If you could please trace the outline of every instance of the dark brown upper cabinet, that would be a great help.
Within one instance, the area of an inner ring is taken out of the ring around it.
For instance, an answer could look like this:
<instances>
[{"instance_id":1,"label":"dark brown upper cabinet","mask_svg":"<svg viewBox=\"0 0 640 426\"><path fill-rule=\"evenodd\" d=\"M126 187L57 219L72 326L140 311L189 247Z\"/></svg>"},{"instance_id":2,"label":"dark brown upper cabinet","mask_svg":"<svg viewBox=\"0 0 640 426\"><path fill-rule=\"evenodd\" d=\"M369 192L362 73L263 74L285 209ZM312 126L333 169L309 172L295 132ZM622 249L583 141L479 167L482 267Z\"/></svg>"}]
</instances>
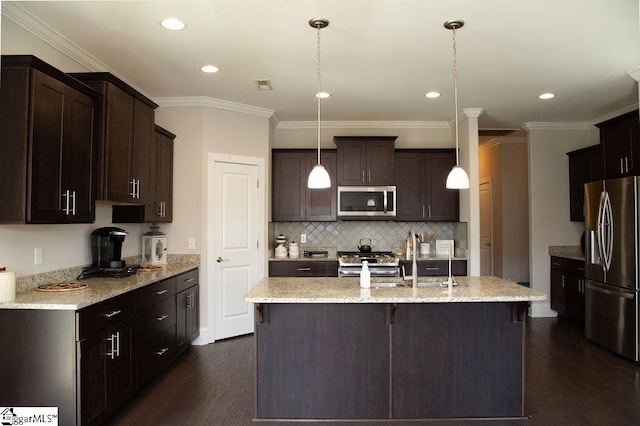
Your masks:
<instances>
[{"instance_id":1,"label":"dark brown upper cabinet","mask_svg":"<svg viewBox=\"0 0 640 426\"><path fill-rule=\"evenodd\" d=\"M321 163L327 170L331 178L332 186L326 189L307 189L307 179L311 170L317 163L317 151L300 149L272 150L272 221L337 221L337 193L335 184L336 174L336 152L332 150L321 150Z\"/></svg>"},{"instance_id":2,"label":"dark brown upper cabinet","mask_svg":"<svg viewBox=\"0 0 640 426\"><path fill-rule=\"evenodd\" d=\"M570 206L570 221L584 221L584 184L602 179L602 162L600 145L596 145L566 153L569 160Z\"/></svg>"},{"instance_id":3,"label":"dark brown upper cabinet","mask_svg":"<svg viewBox=\"0 0 640 426\"><path fill-rule=\"evenodd\" d=\"M394 144L397 137L393 136L337 136L333 138L337 146L337 185L352 186L395 185L395 177Z\"/></svg>"},{"instance_id":4,"label":"dark brown upper cabinet","mask_svg":"<svg viewBox=\"0 0 640 426\"><path fill-rule=\"evenodd\" d=\"M151 148L149 161L152 172L151 181L151 201L144 205L114 205L112 209L112 223L119 223L167 222L172 222L173 194L173 146L176 135L156 124Z\"/></svg>"},{"instance_id":5,"label":"dark brown upper cabinet","mask_svg":"<svg viewBox=\"0 0 640 426\"><path fill-rule=\"evenodd\" d=\"M2 58L2 71L0 91L0 181L7 183L0 196L0 223L92 223L95 219L95 174L96 116L95 111L97 94L87 86L31 55L4 56Z\"/></svg>"},{"instance_id":6,"label":"dark brown upper cabinet","mask_svg":"<svg viewBox=\"0 0 640 426\"><path fill-rule=\"evenodd\" d=\"M396 220L403 221L459 221L459 190L446 189L446 179L451 169L455 164L455 150L449 149L434 149L432 150L397 150L395 154L396 167L397 205L397 213Z\"/></svg>"},{"instance_id":7,"label":"dark brown upper cabinet","mask_svg":"<svg viewBox=\"0 0 640 426\"><path fill-rule=\"evenodd\" d=\"M84 82L102 95L99 117L99 148L102 160L97 199L145 205L152 202L152 183L154 172L150 161L151 151L154 135L154 111L158 105L110 73L73 73L72 76Z\"/></svg>"},{"instance_id":8,"label":"dark brown upper cabinet","mask_svg":"<svg viewBox=\"0 0 640 426\"><path fill-rule=\"evenodd\" d=\"M610 179L640 174L640 129L639 112L636 110L596 125L600 130L600 138L603 172L604 179Z\"/></svg>"}]
</instances>

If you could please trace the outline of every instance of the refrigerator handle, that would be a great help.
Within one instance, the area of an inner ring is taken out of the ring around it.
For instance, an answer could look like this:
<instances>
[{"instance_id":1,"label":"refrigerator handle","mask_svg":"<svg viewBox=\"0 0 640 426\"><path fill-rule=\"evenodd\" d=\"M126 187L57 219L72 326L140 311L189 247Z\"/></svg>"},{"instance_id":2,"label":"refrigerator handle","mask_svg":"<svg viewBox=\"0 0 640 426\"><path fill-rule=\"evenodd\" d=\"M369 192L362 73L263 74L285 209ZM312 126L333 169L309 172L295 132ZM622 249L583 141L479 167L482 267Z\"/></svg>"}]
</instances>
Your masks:
<instances>
[{"instance_id":1,"label":"refrigerator handle","mask_svg":"<svg viewBox=\"0 0 640 426\"><path fill-rule=\"evenodd\" d=\"M603 219L604 219L603 228L605 232L604 239L606 243L604 247L606 254L605 260L607 272L610 268L612 259L613 239L613 230L614 225L613 220L613 214L611 202L608 192L605 192L604 207L604 211L605 211Z\"/></svg>"},{"instance_id":2,"label":"refrigerator handle","mask_svg":"<svg viewBox=\"0 0 640 426\"><path fill-rule=\"evenodd\" d=\"M596 231L595 229L597 248L597 253L602 262L602 266L603 270L606 270L606 254L604 250L605 244L604 237L605 239L604 230L604 207L606 192L602 191L600 195L596 225Z\"/></svg>"}]
</instances>

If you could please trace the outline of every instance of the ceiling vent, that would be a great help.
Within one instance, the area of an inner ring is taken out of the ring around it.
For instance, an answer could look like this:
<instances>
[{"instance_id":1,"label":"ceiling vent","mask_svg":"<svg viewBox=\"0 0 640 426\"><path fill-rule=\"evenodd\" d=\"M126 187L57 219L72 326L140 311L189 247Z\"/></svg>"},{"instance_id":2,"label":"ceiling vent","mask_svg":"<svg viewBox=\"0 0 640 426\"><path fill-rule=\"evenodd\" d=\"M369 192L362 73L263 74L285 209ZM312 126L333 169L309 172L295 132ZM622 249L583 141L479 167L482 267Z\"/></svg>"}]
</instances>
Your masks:
<instances>
[{"instance_id":1,"label":"ceiling vent","mask_svg":"<svg viewBox=\"0 0 640 426\"><path fill-rule=\"evenodd\" d=\"M255 81L257 85L259 90L272 90L272 86L270 80L266 79L260 79Z\"/></svg>"}]
</instances>

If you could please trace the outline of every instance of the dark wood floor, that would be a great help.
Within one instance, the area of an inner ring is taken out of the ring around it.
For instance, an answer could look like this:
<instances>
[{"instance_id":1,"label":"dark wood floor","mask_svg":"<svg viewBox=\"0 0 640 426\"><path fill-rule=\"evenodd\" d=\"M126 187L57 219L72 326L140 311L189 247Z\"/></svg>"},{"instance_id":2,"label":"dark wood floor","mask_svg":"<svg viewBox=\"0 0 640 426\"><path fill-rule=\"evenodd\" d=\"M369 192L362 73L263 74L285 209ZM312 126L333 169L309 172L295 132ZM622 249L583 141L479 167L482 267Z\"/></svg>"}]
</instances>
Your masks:
<instances>
[{"instance_id":1,"label":"dark wood floor","mask_svg":"<svg viewBox=\"0 0 640 426\"><path fill-rule=\"evenodd\" d=\"M529 318L527 326L526 349L525 410L529 420L509 421L486 421L481 424L502 425L640 425L640 366L590 343L583 337L581 329L569 323L551 318ZM205 346L194 346L179 359L172 368L140 392L134 400L112 419L111 425L219 425L230 426L251 425L254 412L254 336L244 336ZM469 424L469 422L437 422L449 424ZM274 426L280 423L263 423Z\"/></svg>"}]
</instances>

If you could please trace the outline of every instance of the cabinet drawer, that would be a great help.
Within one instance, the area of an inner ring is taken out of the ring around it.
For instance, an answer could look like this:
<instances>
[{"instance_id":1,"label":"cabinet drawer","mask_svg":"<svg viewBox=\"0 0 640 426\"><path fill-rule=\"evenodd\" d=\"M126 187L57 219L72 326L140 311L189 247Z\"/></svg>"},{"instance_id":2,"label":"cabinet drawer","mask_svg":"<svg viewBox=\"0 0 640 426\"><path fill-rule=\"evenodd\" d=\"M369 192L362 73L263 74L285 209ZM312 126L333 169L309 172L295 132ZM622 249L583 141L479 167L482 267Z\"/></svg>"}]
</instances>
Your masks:
<instances>
[{"instance_id":1,"label":"cabinet drawer","mask_svg":"<svg viewBox=\"0 0 640 426\"><path fill-rule=\"evenodd\" d=\"M176 281L176 294L199 283L199 269L195 269L184 273L175 277Z\"/></svg>"},{"instance_id":2,"label":"cabinet drawer","mask_svg":"<svg viewBox=\"0 0 640 426\"><path fill-rule=\"evenodd\" d=\"M140 311L156 303L176 294L176 278L172 277L147 286L137 290L135 294L136 302L136 310Z\"/></svg>"},{"instance_id":3,"label":"cabinet drawer","mask_svg":"<svg viewBox=\"0 0 640 426\"><path fill-rule=\"evenodd\" d=\"M168 365L168 364L174 357L176 353L176 326L174 325L147 343L139 347L137 351L137 374L136 374L138 386L142 385Z\"/></svg>"},{"instance_id":4,"label":"cabinet drawer","mask_svg":"<svg viewBox=\"0 0 640 426\"><path fill-rule=\"evenodd\" d=\"M130 294L125 294L79 310L76 315L79 333L78 340L85 338L98 331L102 330L131 316L134 312L134 297Z\"/></svg>"},{"instance_id":5,"label":"cabinet drawer","mask_svg":"<svg viewBox=\"0 0 640 426\"><path fill-rule=\"evenodd\" d=\"M417 260L418 276L448 276L448 260ZM467 261L458 259L451 261L452 276L462 276L467 275ZM412 261L402 261L400 266L404 266L406 275L410 275L412 272Z\"/></svg>"},{"instance_id":6,"label":"cabinet drawer","mask_svg":"<svg viewBox=\"0 0 640 426\"><path fill-rule=\"evenodd\" d=\"M274 277L284 277L288 276L303 277L334 277L338 276L338 261L269 261L269 276Z\"/></svg>"},{"instance_id":7,"label":"cabinet drawer","mask_svg":"<svg viewBox=\"0 0 640 426\"><path fill-rule=\"evenodd\" d=\"M149 307L143 311L138 313L135 318L136 330L136 346L143 344L176 323L176 304L174 298L169 298Z\"/></svg>"},{"instance_id":8,"label":"cabinet drawer","mask_svg":"<svg viewBox=\"0 0 640 426\"><path fill-rule=\"evenodd\" d=\"M551 269L566 271L567 269L567 264L569 259L561 257L551 256Z\"/></svg>"}]
</instances>

